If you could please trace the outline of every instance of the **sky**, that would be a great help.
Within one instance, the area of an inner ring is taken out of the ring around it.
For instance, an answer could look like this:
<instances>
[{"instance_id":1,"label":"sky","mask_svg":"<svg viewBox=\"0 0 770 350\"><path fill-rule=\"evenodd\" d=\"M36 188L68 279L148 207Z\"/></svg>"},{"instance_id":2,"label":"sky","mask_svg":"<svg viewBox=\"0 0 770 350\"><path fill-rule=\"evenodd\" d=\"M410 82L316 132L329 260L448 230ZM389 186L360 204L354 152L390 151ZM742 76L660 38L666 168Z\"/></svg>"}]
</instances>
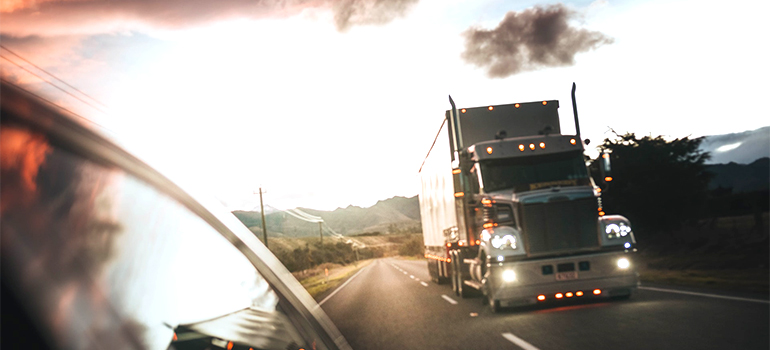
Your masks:
<instances>
[{"instance_id":1,"label":"sky","mask_svg":"<svg viewBox=\"0 0 770 350\"><path fill-rule=\"evenodd\" d=\"M575 133L570 100L571 83L576 83L582 137L592 140L589 150L614 132L677 138L742 132L770 125L767 104L770 59L765 44L770 27L764 15L770 10L768 1L622 1L604 0L568 2L479 0L241 0L201 1L84 0L46 1L3 0L0 13L0 76L79 114L102 132L185 188L215 196L231 210L259 208L258 188L263 187L265 204L282 209L301 207L326 210L353 205L367 207L393 196L415 196L419 191L418 170L449 107L448 94L460 108L559 99L562 133ZM29 72L58 84L71 94L63 93Z\"/></svg>"}]
</instances>

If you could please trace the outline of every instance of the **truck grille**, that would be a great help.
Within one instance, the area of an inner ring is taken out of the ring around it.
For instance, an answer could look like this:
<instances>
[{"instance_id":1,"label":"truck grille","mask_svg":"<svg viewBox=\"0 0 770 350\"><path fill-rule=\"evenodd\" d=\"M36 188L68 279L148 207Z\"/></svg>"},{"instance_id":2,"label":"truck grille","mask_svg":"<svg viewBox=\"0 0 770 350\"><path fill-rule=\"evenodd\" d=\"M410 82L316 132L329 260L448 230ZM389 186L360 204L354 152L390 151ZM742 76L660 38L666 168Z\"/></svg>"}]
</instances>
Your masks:
<instances>
[{"instance_id":1,"label":"truck grille","mask_svg":"<svg viewBox=\"0 0 770 350\"><path fill-rule=\"evenodd\" d=\"M594 197L578 199L578 200L528 204L523 206L522 212L523 220L522 224L528 241L530 254L537 254L585 249L598 248L599 244L598 239L597 205Z\"/></svg>"}]
</instances>

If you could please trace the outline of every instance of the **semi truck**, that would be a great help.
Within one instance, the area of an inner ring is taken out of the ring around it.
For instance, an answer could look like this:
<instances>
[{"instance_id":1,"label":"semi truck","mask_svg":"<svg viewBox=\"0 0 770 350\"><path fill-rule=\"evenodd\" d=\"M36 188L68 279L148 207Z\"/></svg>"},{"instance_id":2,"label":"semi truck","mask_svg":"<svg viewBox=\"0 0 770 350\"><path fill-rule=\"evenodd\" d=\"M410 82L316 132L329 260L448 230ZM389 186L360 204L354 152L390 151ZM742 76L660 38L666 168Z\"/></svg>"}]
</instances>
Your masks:
<instances>
[{"instance_id":1,"label":"semi truck","mask_svg":"<svg viewBox=\"0 0 770 350\"><path fill-rule=\"evenodd\" d=\"M602 179L598 186L590 175L584 152L589 140L581 140L575 95L575 83L571 90L576 135L562 135L558 115L559 100L548 100L458 109L450 96L451 109L446 111L444 120L419 171L421 186L419 198L426 256L431 280L439 284L451 283L454 293L464 298L481 295L494 313L504 307L592 298L630 297L639 283L633 260L636 242L629 220L620 215L607 215L601 201L601 191L612 182L609 154L602 153L599 167Z\"/></svg>"}]
</instances>

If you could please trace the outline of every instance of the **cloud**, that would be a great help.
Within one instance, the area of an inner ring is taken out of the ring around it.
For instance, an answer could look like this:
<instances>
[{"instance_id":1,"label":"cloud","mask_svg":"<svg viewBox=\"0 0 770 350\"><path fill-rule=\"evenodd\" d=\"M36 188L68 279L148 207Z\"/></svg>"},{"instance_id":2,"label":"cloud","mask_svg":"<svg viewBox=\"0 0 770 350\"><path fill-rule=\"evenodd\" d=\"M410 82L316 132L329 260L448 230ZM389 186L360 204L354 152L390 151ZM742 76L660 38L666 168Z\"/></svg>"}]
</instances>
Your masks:
<instances>
[{"instance_id":1,"label":"cloud","mask_svg":"<svg viewBox=\"0 0 770 350\"><path fill-rule=\"evenodd\" d=\"M403 15L420 0L224 0L217 1L201 0L176 0L156 1L144 0L44 1L17 1L4 2L0 10L3 25L0 31L3 35L20 37L36 35L41 36L84 35L138 31L149 31L153 29L168 30L182 29L223 20L243 18L247 19L278 18L295 15L307 9L333 10L336 27L342 32L354 25L383 24Z\"/></svg>"},{"instance_id":2,"label":"cloud","mask_svg":"<svg viewBox=\"0 0 770 350\"><path fill-rule=\"evenodd\" d=\"M467 62L476 66L487 69L488 76L495 78L504 78L525 71L530 71L545 67L567 66L574 64L575 53L587 51L614 41L602 33L571 27L569 21L576 16L576 12L560 4L544 7L535 7L519 12L508 12L497 28L491 30L472 28L465 32L465 50L461 57Z\"/></svg>"},{"instance_id":3,"label":"cloud","mask_svg":"<svg viewBox=\"0 0 770 350\"><path fill-rule=\"evenodd\" d=\"M410 7L418 2L418 0L341 0L334 3L334 17L338 30L343 31L349 29L352 25L375 24L385 24L396 18L404 16Z\"/></svg>"}]
</instances>

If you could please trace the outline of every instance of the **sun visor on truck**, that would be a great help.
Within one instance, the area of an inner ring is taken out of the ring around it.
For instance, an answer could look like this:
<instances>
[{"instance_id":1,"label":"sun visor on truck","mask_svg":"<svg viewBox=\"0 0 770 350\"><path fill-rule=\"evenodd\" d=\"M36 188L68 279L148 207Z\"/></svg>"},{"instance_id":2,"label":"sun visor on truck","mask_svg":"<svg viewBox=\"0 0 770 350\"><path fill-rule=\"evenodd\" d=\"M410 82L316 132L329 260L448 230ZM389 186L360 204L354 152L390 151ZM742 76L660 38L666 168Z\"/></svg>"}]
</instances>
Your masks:
<instances>
[{"instance_id":1,"label":"sun visor on truck","mask_svg":"<svg viewBox=\"0 0 770 350\"><path fill-rule=\"evenodd\" d=\"M550 134L560 134L560 128L558 112L559 102L555 100L468 108L458 108L457 112L459 116L462 146L466 147L482 141L494 140L499 133L503 130L506 138L536 135L546 132ZM446 116L451 124L450 111L446 111ZM450 132L450 141L453 150L455 146Z\"/></svg>"}]
</instances>

